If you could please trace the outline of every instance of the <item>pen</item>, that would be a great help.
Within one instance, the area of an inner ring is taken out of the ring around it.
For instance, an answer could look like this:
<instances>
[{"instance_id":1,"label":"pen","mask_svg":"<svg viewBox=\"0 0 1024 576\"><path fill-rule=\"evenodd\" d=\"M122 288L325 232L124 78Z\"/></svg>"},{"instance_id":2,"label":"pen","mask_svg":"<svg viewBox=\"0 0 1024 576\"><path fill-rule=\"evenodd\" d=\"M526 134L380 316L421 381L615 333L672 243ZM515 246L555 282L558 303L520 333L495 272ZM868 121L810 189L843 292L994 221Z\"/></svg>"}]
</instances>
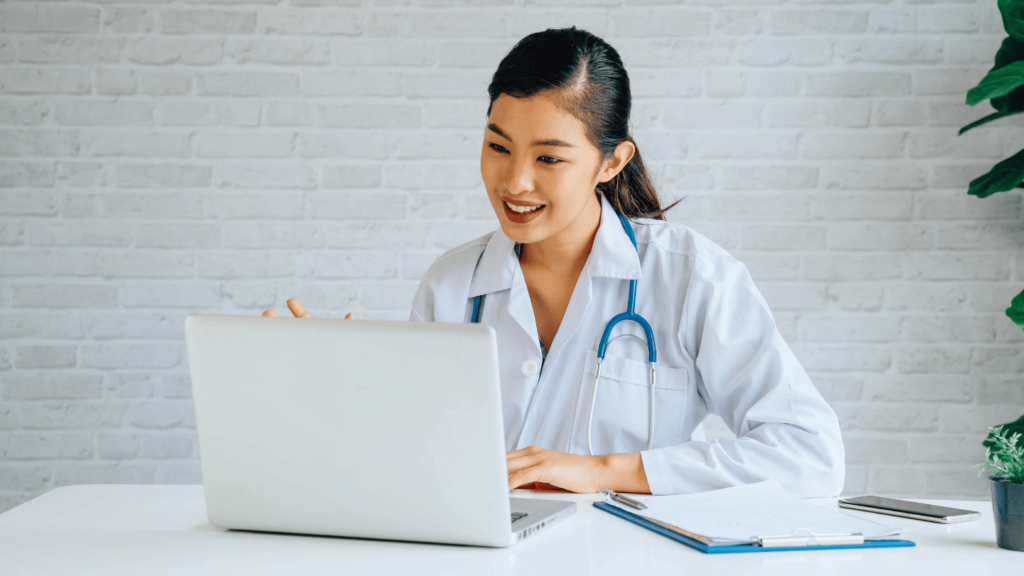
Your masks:
<instances>
[{"instance_id":1,"label":"pen","mask_svg":"<svg viewBox=\"0 0 1024 576\"><path fill-rule=\"evenodd\" d=\"M637 509L647 509L647 506L641 502L632 498L619 494L612 490L603 487L600 492L608 496L613 500Z\"/></svg>"}]
</instances>

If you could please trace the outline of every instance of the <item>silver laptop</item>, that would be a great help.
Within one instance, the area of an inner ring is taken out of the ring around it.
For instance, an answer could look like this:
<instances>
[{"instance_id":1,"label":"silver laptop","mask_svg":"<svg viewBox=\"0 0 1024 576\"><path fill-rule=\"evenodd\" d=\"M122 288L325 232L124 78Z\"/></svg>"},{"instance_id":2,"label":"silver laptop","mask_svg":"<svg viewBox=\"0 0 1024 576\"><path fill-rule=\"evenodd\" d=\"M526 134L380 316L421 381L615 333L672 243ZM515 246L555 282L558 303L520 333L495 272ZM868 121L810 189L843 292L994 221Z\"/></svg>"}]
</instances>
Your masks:
<instances>
[{"instance_id":1,"label":"silver laptop","mask_svg":"<svg viewBox=\"0 0 1024 576\"><path fill-rule=\"evenodd\" d=\"M184 321L208 516L213 525L233 529L501 547L511 545L575 513L575 502L508 497L496 336L492 328L482 324L463 324L191 315Z\"/></svg>"}]
</instances>

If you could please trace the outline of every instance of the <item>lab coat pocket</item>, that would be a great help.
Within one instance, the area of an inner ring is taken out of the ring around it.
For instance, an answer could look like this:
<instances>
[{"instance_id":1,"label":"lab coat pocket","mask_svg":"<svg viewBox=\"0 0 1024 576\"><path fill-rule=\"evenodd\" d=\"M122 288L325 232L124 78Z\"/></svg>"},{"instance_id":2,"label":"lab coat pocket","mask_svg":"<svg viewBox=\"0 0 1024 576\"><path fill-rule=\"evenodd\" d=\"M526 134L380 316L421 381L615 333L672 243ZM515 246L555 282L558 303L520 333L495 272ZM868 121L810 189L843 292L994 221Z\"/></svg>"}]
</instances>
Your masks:
<instances>
[{"instance_id":1,"label":"lab coat pocket","mask_svg":"<svg viewBox=\"0 0 1024 576\"><path fill-rule=\"evenodd\" d=\"M593 416L591 438L594 454L636 452L647 449L649 426L650 394L650 363L622 357L606 355L602 363ZM654 448L678 444L684 441L683 430L687 407L687 397L691 382L690 371L685 368L666 366L659 362L656 366L656 380L654 400ZM598 353L592 349L587 356L580 385L580 391L573 427L570 451L577 454L588 454L587 441L588 419L595 380Z\"/></svg>"}]
</instances>

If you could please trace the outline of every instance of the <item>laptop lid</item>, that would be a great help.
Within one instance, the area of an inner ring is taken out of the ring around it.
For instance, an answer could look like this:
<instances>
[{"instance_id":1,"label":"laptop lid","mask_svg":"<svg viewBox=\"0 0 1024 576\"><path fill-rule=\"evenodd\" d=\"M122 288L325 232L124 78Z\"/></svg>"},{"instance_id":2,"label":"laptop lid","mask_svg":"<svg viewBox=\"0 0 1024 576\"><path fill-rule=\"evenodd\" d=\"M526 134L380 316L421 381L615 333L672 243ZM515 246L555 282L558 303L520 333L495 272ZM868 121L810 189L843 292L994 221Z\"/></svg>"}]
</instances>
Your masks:
<instances>
[{"instance_id":1,"label":"laptop lid","mask_svg":"<svg viewBox=\"0 0 1024 576\"><path fill-rule=\"evenodd\" d=\"M482 324L464 324L189 315L185 330L208 515L212 524L225 528L493 546L507 546L511 535L496 338L493 328Z\"/></svg>"}]
</instances>

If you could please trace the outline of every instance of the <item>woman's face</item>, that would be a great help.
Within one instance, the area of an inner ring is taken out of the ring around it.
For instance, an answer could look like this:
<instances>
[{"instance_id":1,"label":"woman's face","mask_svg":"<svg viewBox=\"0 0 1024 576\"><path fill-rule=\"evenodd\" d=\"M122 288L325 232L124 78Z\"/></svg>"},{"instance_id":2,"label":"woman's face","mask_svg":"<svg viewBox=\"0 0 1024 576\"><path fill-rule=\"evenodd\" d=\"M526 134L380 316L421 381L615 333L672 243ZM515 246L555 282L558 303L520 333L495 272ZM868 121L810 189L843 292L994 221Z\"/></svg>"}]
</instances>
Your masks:
<instances>
[{"instance_id":1,"label":"woman's face","mask_svg":"<svg viewBox=\"0 0 1024 576\"><path fill-rule=\"evenodd\" d=\"M583 126L575 117L557 106L550 93L541 93L527 98L516 98L503 94L494 101L485 131L481 155L481 172L490 201L505 234L516 242L534 243L554 236L572 227L585 212L600 211L595 189L597 183L609 180L619 169L607 169L608 162L602 162L599 151L586 137Z\"/></svg>"}]
</instances>

